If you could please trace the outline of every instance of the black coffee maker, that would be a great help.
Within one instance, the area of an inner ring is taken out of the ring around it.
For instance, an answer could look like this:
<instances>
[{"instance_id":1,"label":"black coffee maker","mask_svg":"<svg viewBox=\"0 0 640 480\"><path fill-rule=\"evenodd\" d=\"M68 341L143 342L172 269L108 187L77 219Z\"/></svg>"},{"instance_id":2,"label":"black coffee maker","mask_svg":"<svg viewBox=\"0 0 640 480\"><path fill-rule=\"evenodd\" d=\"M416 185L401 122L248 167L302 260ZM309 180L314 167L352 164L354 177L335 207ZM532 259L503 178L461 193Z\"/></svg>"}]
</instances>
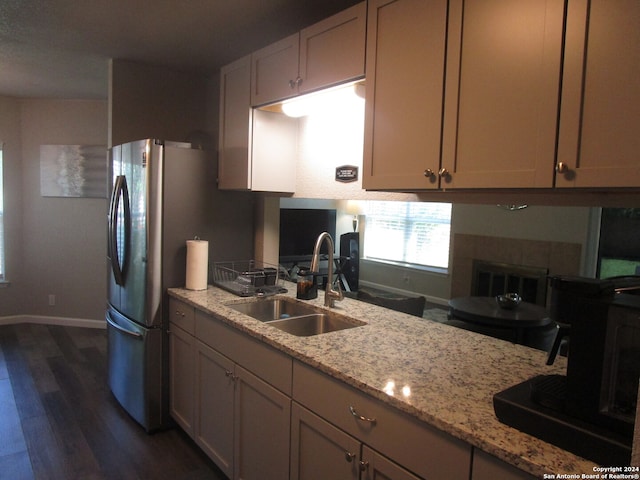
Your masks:
<instances>
[{"instance_id":1,"label":"black coffee maker","mask_svg":"<svg viewBox=\"0 0 640 480\"><path fill-rule=\"evenodd\" d=\"M640 277L636 276L600 280L577 277L558 276L550 278L551 292L550 316L559 325L558 334L547 363L553 363L563 341L568 340L567 375L547 375L539 376L494 395L494 409L499 420L505 423L586 458L608 465L626 465L630 461L640 370L640 294Z\"/></svg>"}]
</instances>

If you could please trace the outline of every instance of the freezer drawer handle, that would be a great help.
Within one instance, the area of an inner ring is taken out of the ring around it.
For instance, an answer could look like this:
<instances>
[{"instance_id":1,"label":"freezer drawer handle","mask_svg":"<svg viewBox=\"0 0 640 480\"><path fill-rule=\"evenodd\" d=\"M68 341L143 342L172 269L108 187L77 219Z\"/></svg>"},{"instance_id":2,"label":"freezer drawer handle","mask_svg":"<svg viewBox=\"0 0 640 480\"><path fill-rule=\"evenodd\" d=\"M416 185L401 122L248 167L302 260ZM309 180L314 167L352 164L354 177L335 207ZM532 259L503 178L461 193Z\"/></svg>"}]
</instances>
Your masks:
<instances>
[{"instance_id":1,"label":"freezer drawer handle","mask_svg":"<svg viewBox=\"0 0 640 480\"><path fill-rule=\"evenodd\" d=\"M141 340L143 337L143 335L137 332L131 331L124 328L118 325L110 319L110 318L107 314L106 319L109 325L121 332L129 335L133 337Z\"/></svg>"}]
</instances>

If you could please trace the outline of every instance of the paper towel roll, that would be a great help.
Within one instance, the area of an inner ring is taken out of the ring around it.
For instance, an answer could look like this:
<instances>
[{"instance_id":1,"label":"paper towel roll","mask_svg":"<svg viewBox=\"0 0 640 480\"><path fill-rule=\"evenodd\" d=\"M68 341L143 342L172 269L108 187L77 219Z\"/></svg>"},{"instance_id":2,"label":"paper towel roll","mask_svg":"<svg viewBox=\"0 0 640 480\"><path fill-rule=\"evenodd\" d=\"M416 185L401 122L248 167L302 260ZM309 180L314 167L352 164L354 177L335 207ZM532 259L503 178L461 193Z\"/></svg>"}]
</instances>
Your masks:
<instances>
[{"instance_id":1,"label":"paper towel roll","mask_svg":"<svg viewBox=\"0 0 640 480\"><path fill-rule=\"evenodd\" d=\"M208 241L202 240L187 240L186 244L187 250L186 273L186 288L192 290L205 290L207 286L208 258Z\"/></svg>"}]
</instances>

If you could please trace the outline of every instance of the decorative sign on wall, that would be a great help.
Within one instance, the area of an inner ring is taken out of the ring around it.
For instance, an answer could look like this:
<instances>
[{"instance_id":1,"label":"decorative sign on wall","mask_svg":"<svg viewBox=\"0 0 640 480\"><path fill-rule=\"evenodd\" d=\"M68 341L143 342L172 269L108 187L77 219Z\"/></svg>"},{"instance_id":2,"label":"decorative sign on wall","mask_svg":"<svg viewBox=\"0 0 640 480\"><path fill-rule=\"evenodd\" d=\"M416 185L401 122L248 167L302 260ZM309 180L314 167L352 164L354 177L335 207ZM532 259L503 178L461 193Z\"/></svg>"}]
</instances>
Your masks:
<instances>
[{"instance_id":1,"label":"decorative sign on wall","mask_svg":"<svg viewBox=\"0 0 640 480\"><path fill-rule=\"evenodd\" d=\"M76 197L107 198L107 151L106 146L82 145L40 145L41 186L41 196L50 197Z\"/></svg>"},{"instance_id":2,"label":"decorative sign on wall","mask_svg":"<svg viewBox=\"0 0 640 480\"><path fill-rule=\"evenodd\" d=\"M358 177L358 167L356 166L344 165L346 166L341 166L336 168L335 179L337 181L345 183L357 181Z\"/></svg>"}]
</instances>

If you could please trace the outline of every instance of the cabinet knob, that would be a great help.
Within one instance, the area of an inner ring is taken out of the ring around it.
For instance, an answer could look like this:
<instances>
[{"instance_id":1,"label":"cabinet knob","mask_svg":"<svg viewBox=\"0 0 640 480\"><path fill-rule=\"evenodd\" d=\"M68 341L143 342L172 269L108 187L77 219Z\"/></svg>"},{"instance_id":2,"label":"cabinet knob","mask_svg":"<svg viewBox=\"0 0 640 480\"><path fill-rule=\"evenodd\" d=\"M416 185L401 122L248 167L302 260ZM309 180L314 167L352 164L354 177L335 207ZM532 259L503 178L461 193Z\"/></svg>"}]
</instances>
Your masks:
<instances>
[{"instance_id":1,"label":"cabinet knob","mask_svg":"<svg viewBox=\"0 0 640 480\"><path fill-rule=\"evenodd\" d=\"M424 176L428 178L432 178L435 176L435 172L432 169L428 168L425 170L424 171Z\"/></svg>"},{"instance_id":2,"label":"cabinet knob","mask_svg":"<svg viewBox=\"0 0 640 480\"><path fill-rule=\"evenodd\" d=\"M291 89L294 89L298 87L302 84L303 80L302 78L298 76L295 80L289 80L289 85Z\"/></svg>"},{"instance_id":3,"label":"cabinet knob","mask_svg":"<svg viewBox=\"0 0 640 480\"><path fill-rule=\"evenodd\" d=\"M182 312L178 310L175 311L177 312L175 312L177 316L185 317L185 313Z\"/></svg>"},{"instance_id":4,"label":"cabinet knob","mask_svg":"<svg viewBox=\"0 0 640 480\"><path fill-rule=\"evenodd\" d=\"M369 463L368 461L360 461L359 464L359 468L361 472L365 472L368 469Z\"/></svg>"},{"instance_id":5,"label":"cabinet knob","mask_svg":"<svg viewBox=\"0 0 640 480\"><path fill-rule=\"evenodd\" d=\"M563 174L571 172L570 171L570 170L566 163L562 162L558 162L556 165L555 169L557 173Z\"/></svg>"},{"instance_id":6,"label":"cabinet knob","mask_svg":"<svg viewBox=\"0 0 640 480\"><path fill-rule=\"evenodd\" d=\"M438 175L443 178L447 178L451 176L450 172L445 168L443 167L438 171Z\"/></svg>"},{"instance_id":7,"label":"cabinet knob","mask_svg":"<svg viewBox=\"0 0 640 480\"><path fill-rule=\"evenodd\" d=\"M347 452L345 452L345 457L346 461L350 463L355 459L356 455L355 453Z\"/></svg>"}]
</instances>

